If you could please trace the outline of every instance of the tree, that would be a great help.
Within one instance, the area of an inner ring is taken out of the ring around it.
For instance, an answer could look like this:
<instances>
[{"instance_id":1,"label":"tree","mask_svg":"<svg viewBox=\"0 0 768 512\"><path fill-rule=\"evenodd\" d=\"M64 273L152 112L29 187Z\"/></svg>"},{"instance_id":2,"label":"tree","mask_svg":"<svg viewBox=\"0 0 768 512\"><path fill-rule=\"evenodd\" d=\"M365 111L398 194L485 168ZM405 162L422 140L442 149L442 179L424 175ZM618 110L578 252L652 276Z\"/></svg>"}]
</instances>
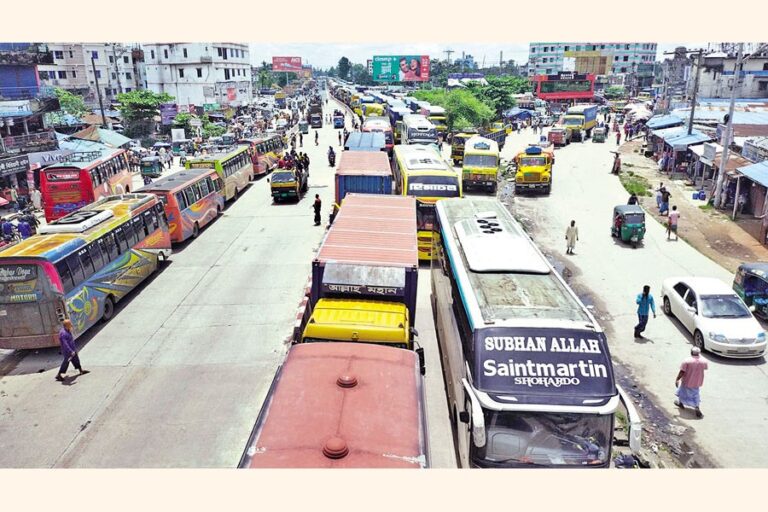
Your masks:
<instances>
[{"instance_id":1,"label":"tree","mask_svg":"<svg viewBox=\"0 0 768 512\"><path fill-rule=\"evenodd\" d=\"M343 56L338 62L338 76L342 79L347 79L352 66L348 58Z\"/></svg>"},{"instance_id":2,"label":"tree","mask_svg":"<svg viewBox=\"0 0 768 512\"><path fill-rule=\"evenodd\" d=\"M427 101L431 104L442 106L446 109L446 123L449 130L460 130L487 125L494 117L494 112L492 108L468 90L458 89L451 90L437 89L415 91L413 95L420 100Z\"/></svg>"},{"instance_id":3,"label":"tree","mask_svg":"<svg viewBox=\"0 0 768 512\"><path fill-rule=\"evenodd\" d=\"M82 97L74 94L62 88L55 88L54 93L59 101L61 109L64 113L80 118L81 117L89 112L88 108L86 106Z\"/></svg>"},{"instance_id":4,"label":"tree","mask_svg":"<svg viewBox=\"0 0 768 512\"><path fill-rule=\"evenodd\" d=\"M350 79L354 81L356 84L365 85L373 85L374 83L372 78L370 74L368 73L367 66L363 66L362 64L354 64L351 69L351 74Z\"/></svg>"},{"instance_id":5,"label":"tree","mask_svg":"<svg viewBox=\"0 0 768 512\"><path fill-rule=\"evenodd\" d=\"M604 96L609 99L613 99L620 98L624 97L626 95L626 91L624 87L619 85L613 85L605 88L604 91Z\"/></svg>"},{"instance_id":6,"label":"tree","mask_svg":"<svg viewBox=\"0 0 768 512\"><path fill-rule=\"evenodd\" d=\"M120 105L120 109L125 125L126 134L132 137L151 134L152 130L154 116L158 115L159 106L164 103L169 103L175 98L166 93L157 93L147 90L136 90L126 93L117 94L117 100Z\"/></svg>"},{"instance_id":7,"label":"tree","mask_svg":"<svg viewBox=\"0 0 768 512\"><path fill-rule=\"evenodd\" d=\"M177 128L184 128L186 133L193 133L194 131L190 124L189 124L192 119L197 117L189 112L179 112L175 117L173 121L173 126Z\"/></svg>"},{"instance_id":8,"label":"tree","mask_svg":"<svg viewBox=\"0 0 768 512\"><path fill-rule=\"evenodd\" d=\"M295 80L297 77L296 73L288 72L278 72L277 75L277 82L280 87L285 87L291 80Z\"/></svg>"},{"instance_id":9,"label":"tree","mask_svg":"<svg viewBox=\"0 0 768 512\"><path fill-rule=\"evenodd\" d=\"M212 123L209 118L207 114L202 117L202 131L203 137L207 138L214 137L222 135L227 131L225 127L222 127Z\"/></svg>"}]
</instances>

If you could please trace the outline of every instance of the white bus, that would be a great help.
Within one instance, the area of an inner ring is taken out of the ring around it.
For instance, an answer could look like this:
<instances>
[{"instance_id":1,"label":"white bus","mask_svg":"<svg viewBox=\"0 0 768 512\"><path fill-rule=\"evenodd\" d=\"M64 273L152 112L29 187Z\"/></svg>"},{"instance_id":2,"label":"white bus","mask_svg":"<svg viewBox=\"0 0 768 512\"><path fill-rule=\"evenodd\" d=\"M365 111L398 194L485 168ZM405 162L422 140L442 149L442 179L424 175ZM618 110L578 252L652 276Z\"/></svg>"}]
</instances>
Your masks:
<instances>
[{"instance_id":1,"label":"white bus","mask_svg":"<svg viewBox=\"0 0 768 512\"><path fill-rule=\"evenodd\" d=\"M606 467L610 465L615 415L624 397L617 387L606 337L598 323L499 200L487 198L444 199L437 202L432 268L432 301L451 417L461 467L505 468L514 467ZM637 450L640 444L640 423L632 404L626 402L631 448Z\"/></svg>"},{"instance_id":2,"label":"white bus","mask_svg":"<svg viewBox=\"0 0 768 512\"><path fill-rule=\"evenodd\" d=\"M436 127L425 116L416 114L408 114L403 116L403 128L401 132L402 144L406 145L413 144L438 144L438 133Z\"/></svg>"}]
</instances>

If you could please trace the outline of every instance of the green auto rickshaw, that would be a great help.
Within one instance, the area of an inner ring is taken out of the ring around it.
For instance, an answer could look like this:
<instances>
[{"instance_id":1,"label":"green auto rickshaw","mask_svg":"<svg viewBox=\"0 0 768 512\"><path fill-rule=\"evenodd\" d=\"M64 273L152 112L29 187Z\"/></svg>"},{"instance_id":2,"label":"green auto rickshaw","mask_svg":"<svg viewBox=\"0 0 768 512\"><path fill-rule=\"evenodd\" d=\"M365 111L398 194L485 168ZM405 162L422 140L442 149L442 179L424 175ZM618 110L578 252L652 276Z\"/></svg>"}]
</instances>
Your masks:
<instances>
[{"instance_id":1,"label":"green auto rickshaw","mask_svg":"<svg viewBox=\"0 0 768 512\"><path fill-rule=\"evenodd\" d=\"M732 287L733 289L757 317L768 320L768 263L742 263L739 267L735 275Z\"/></svg>"},{"instance_id":2,"label":"green auto rickshaw","mask_svg":"<svg viewBox=\"0 0 768 512\"><path fill-rule=\"evenodd\" d=\"M141 176L147 176L152 178L156 178L161 176L163 168L162 162L158 156L149 156L141 159Z\"/></svg>"},{"instance_id":3,"label":"green auto rickshaw","mask_svg":"<svg viewBox=\"0 0 768 512\"><path fill-rule=\"evenodd\" d=\"M617 205L613 211L613 223L611 229L611 235L616 238L620 239L622 242L631 243L634 249L643 240L646 229L645 224L645 212L639 205Z\"/></svg>"},{"instance_id":4,"label":"green auto rickshaw","mask_svg":"<svg viewBox=\"0 0 768 512\"><path fill-rule=\"evenodd\" d=\"M308 134L309 132L309 126L308 122L304 121L300 121L298 124L299 130L302 134Z\"/></svg>"},{"instance_id":5,"label":"green auto rickshaw","mask_svg":"<svg viewBox=\"0 0 768 512\"><path fill-rule=\"evenodd\" d=\"M593 143L604 143L606 139L607 135L607 129L604 127L598 127L593 130L592 139Z\"/></svg>"}]
</instances>

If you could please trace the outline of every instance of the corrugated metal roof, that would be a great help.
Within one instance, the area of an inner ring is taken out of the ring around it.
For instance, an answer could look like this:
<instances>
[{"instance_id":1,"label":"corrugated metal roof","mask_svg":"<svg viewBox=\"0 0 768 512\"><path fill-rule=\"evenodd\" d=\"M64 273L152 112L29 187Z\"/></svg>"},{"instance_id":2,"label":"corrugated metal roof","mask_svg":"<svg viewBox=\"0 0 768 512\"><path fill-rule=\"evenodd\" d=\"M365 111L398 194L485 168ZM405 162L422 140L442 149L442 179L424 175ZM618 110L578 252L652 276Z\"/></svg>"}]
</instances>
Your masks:
<instances>
[{"instance_id":1,"label":"corrugated metal roof","mask_svg":"<svg viewBox=\"0 0 768 512\"><path fill-rule=\"evenodd\" d=\"M365 194L348 194L317 254L316 260L321 262L354 263L381 266L418 267L418 254L416 232L416 199L411 197Z\"/></svg>"},{"instance_id":2,"label":"corrugated metal roof","mask_svg":"<svg viewBox=\"0 0 768 512\"><path fill-rule=\"evenodd\" d=\"M676 127L672 127L654 130L650 133L654 136L664 139L667 137L676 136L682 134L687 133L687 127L683 126Z\"/></svg>"},{"instance_id":3,"label":"corrugated metal roof","mask_svg":"<svg viewBox=\"0 0 768 512\"><path fill-rule=\"evenodd\" d=\"M733 123L742 125L757 124L759 125L768 124L768 110L759 110L746 112L735 110L733 117ZM724 107L712 108L697 106L694 115L694 120L698 122L706 121L722 123L728 112L728 106L727 103ZM690 108L678 109L673 110L672 114L682 117L687 119L690 115Z\"/></svg>"},{"instance_id":4,"label":"corrugated metal roof","mask_svg":"<svg viewBox=\"0 0 768 512\"><path fill-rule=\"evenodd\" d=\"M683 134L674 136L665 137L664 139L665 143L675 147L688 146L712 140L712 137L694 129L690 135L688 135L686 130Z\"/></svg>"},{"instance_id":5,"label":"corrugated metal roof","mask_svg":"<svg viewBox=\"0 0 768 512\"><path fill-rule=\"evenodd\" d=\"M739 155L729 152L728 159L726 163L726 171L732 171L744 167L751 165L753 162ZM715 168L719 168L721 164L722 154L718 153L713 160Z\"/></svg>"},{"instance_id":6,"label":"corrugated metal roof","mask_svg":"<svg viewBox=\"0 0 768 512\"><path fill-rule=\"evenodd\" d=\"M763 162L755 163L738 169L740 173L755 182L763 186L768 187L768 160Z\"/></svg>"},{"instance_id":7,"label":"corrugated metal roof","mask_svg":"<svg viewBox=\"0 0 768 512\"><path fill-rule=\"evenodd\" d=\"M672 114L665 115L655 116L648 120L646 124L647 127L653 130L660 129L682 125L685 122L681 118L677 116Z\"/></svg>"},{"instance_id":8,"label":"corrugated metal roof","mask_svg":"<svg viewBox=\"0 0 768 512\"><path fill-rule=\"evenodd\" d=\"M378 176L391 176L392 172L387 154L381 151L343 151L341 154L339 164L335 174L340 175L355 175Z\"/></svg>"}]
</instances>

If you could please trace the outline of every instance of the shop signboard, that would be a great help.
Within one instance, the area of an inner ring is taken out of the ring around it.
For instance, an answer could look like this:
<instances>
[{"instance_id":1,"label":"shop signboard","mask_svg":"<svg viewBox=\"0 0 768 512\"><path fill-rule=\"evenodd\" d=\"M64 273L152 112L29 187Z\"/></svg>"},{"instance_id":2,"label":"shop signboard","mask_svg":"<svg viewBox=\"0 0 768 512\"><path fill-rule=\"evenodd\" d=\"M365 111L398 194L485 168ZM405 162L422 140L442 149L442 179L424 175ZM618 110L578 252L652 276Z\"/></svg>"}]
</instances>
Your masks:
<instances>
[{"instance_id":1,"label":"shop signboard","mask_svg":"<svg viewBox=\"0 0 768 512\"><path fill-rule=\"evenodd\" d=\"M29 157L26 155L0 159L0 177L8 176L22 172L26 172L29 168Z\"/></svg>"}]
</instances>

